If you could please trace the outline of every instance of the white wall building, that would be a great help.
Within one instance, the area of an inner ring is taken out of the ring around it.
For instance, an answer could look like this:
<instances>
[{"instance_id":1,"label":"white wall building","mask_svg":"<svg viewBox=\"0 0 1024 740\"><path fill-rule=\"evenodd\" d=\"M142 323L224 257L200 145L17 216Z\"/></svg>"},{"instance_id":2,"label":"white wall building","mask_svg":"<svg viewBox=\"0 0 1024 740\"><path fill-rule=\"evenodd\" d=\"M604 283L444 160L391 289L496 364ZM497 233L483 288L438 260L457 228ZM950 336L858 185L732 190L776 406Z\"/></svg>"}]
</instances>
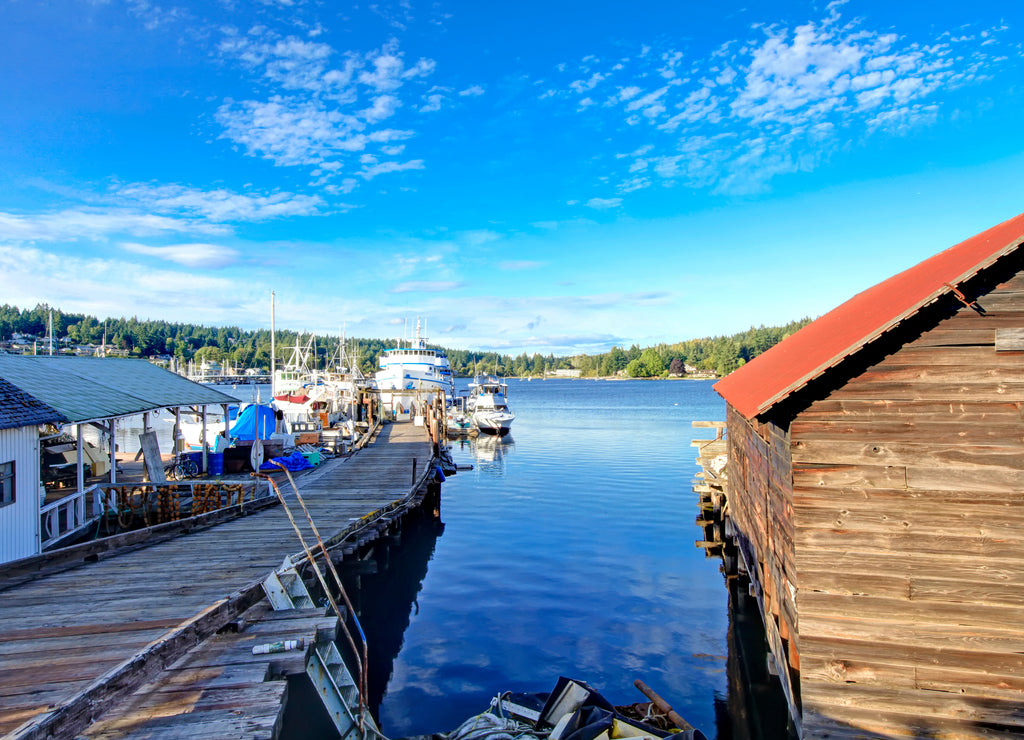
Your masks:
<instances>
[{"instance_id":1,"label":"white wall building","mask_svg":"<svg viewBox=\"0 0 1024 740\"><path fill-rule=\"evenodd\" d=\"M39 553L40 501L40 453L39 424L67 421L60 413L0 377L0 564Z\"/></svg>"}]
</instances>

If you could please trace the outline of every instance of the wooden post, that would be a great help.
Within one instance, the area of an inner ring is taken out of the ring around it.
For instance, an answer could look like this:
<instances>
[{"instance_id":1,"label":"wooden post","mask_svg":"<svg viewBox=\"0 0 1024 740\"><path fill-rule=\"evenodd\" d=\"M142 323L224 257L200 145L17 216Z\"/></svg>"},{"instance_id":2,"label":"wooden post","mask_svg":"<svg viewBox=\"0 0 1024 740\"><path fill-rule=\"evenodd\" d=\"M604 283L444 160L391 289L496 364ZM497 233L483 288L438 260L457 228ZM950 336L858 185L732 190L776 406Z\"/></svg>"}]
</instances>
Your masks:
<instances>
[{"instance_id":1,"label":"wooden post","mask_svg":"<svg viewBox=\"0 0 1024 740\"><path fill-rule=\"evenodd\" d=\"M116 484L116 423L114 419L110 419L108 422L109 446L109 460L110 464L109 479L111 485Z\"/></svg>"},{"instance_id":2,"label":"wooden post","mask_svg":"<svg viewBox=\"0 0 1024 740\"><path fill-rule=\"evenodd\" d=\"M172 454L177 454L180 450L181 446L180 435L180 407L175 407L174 411L175 415L174 427L173 428L173 435Z\"/></svg>"},{"instance_id":3,"label":"wooden post","mask_svg":"<svg viewBox=\"0 0 1024 740\"><path fill-rule=\"evenodd\" d=\"M209 446L207 440L207 405L202 405L202 427L201 431L202 451L202 464L201 469L203 473L208 473L208 458Z\"/></svg>"},{"instance_id":4,"label":"wooden post","mask_svg":"<svg viewBox=\"0 0 1024 740\"><path fill-rule=\"evenodd\" d=\"M84 445L82 436L83 432L83 425L79 423L76 427L76 491L80 492L84 490L84 476L83 447Z\"/></svg>"},{"instance_id":5,"label":"wooden post","mask_svg":"<svg viewBox=\"0 0 1024 740\"><path fill-rule=\"evenodd\" d=\"M222 435L224 440L223 447L226 447L229 439L229 404L222 404L223 416L225 426ZM254 427L255 425L254 441L259 438L258 427L258 421L259 415L258 412L255 416Z\"/></svg>"},{"instance_id":6,"label":"wooden post","mask_svg":"<svg viewBox=\"0 0 1024 740\"><path fill-rule=\"evenodd\" d=\"M412 480L411 485L415 485L416 481L417 463L417 459L413 457L412 464Z\"/></svg>"}]
</instances>

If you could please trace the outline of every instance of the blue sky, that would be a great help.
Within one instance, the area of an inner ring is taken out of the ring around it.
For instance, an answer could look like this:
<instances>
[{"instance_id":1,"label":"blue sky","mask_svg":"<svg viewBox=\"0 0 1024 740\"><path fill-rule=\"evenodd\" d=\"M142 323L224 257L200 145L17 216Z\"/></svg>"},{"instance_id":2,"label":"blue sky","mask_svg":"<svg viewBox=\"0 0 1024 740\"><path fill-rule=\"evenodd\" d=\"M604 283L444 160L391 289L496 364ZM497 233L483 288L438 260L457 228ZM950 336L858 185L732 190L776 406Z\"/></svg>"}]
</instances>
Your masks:
<instances>
[{"instance_id":1,"label":"blue sky","mask_svg":"<svg viewBox=\"0 0 1024 740\"><path fill-rule=\"evenodd\" d=\"M42 301L69 311L255 328L270 326L270 291L276 291L278 327L370 337L397 337L421 315L430 340L451 347L564 355L728 333L821 314L857 292L1024 209L1023 6L1004 2L772 2L488 3L408 0L352 5L299 0L0 1L0 302L29 307Z\"/></svg>"}]
</instances>

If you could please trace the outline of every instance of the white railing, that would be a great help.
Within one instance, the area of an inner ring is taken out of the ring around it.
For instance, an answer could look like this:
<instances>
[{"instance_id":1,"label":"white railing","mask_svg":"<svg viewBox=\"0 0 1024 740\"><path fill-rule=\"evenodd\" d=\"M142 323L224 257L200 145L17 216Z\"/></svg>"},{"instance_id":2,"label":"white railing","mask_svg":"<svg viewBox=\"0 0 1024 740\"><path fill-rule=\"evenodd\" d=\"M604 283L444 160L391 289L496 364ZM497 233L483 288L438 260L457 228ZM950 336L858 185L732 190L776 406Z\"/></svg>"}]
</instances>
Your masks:
<instances>
[{"instance_id":1,"label":"white railing","mask_svg":"<svg viewBox=\"0 0 1024 740\"><path fill-rule=\"evenodd\" d=\"M116 494L108 494L108 490L119 488L108 484L95 484L82 491L72 493L40 508L40 542L42 551L53 548L72 536L81 532L106 514L117 514L122 511L133 516L138 513L131 508L134 504L119 503ZM143 499L140 511L147 510L155 504L156 491L167 488L181 489L181 493L187 502L193 500L195 486L207 484L201 480L169 484L144 483L139 485ZM271 496L269 483L261 494L262 487L259 482L246 484L241 493L217 490L214 509L230 507L236 504L240 506L246 497L251 500ZM204 513L213 510L206 508L197 513ZM228 484L231 490L238 484ZM172 519L179 519L176 513ZM211 505L208 499L206 506Z\"/></svg>"},{"instance_id":2,"label":"white railing","mask_svg":"<svg viewBox=\"0 0 1024 740\"><path fill-rule=\"evenodd\" d=\"M62 540L79 532L94 520L94 515L86 516L86 503L90 497L99 493L99 485L94 485L82 491L77 491L49 504L42 506L40 510L40 539L43 550L50 548Z\"/></svg>"}]
</instances>

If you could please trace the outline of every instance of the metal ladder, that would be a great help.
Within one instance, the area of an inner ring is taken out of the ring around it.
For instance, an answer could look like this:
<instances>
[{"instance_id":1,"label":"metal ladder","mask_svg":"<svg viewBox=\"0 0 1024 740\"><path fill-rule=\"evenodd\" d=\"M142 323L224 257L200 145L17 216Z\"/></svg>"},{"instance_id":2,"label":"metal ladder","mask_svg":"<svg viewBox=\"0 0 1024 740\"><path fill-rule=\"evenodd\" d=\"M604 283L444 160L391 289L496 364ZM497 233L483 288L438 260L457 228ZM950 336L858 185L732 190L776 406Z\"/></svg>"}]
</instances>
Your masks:
<instances>
[{"instance_id":1,"label":"metal ladder","mask_svg":"<svg viewBox=\"0 0 1024 740\"><path fill-rule=\"evenodd\" d=\"M319 641L306 655L306 671L329 714L342 740L346 740L350 735L359 740L385 740L369 712L364 712L361 723L357 714L359 705L359 690L334 642L329 640Z\"/></svg>"},{"instance_id":2,"label":"metal ladder","mask_svg":"<svg viewBox=\"0 0 1024 740\"><path fill-rule=\"evenodd\" d=\"M319 635L315 643L307 650L305 668L342 740L352 736L354 740L388 740L380 731L366 706L360 687L365 691L367 655L365 636L332 561L290 473L286 472L296 497L317 540L320 551L340 593L344 597L345 606L339 605L332 595L323 574L293 517L287 502L274 481L267 477L294 528L303 547L303 556L312 568L338 620L338 625L352 648L360 679L357 683L332 639ZM291 557L286 557L281 567L269 574L262 585L273 610L316 607ZM355 640L346 623L346 613L354 620L362 648L362 656Z\"/></svg>"},{"instance_id":3,"label":"metal ladder","mask_svg":"<svg viewBox=\"0 0 1024 740\"><path fill-rule=\"evenodd\" d=\"M281 567L269 574L262 584L263 589L274 611L315 607L313 600L303 581L290 557L286 557Z\"/></svg>"}]
</instances>

